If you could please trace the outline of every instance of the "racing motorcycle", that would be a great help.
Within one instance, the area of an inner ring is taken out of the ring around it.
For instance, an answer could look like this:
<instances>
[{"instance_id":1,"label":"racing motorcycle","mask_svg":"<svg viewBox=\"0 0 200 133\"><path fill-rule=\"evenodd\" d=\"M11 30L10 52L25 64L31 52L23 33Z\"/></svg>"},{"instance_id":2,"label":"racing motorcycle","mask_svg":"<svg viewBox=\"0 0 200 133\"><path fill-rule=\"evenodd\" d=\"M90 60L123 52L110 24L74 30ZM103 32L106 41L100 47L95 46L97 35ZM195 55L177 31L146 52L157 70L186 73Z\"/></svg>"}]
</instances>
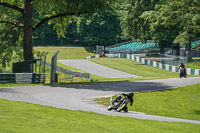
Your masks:
<instances>
[{"instance_id":1,"label":"racing motorcycle","mask_svg":"<svg viewBox=\"0 0 200 133\"><path fill-rule=\"evenodd\" d=\"M186 68L184 68L180 67L180 76L179 74L180 78L185 77L186 78L187 77Z\"/></svg>"},{"instance_id":2,"label":"racing motorcycle","mask_svg":"<svg viewBox=\"0 0 200 133\"><path fill-rule=\"evenodd\" d=\"M122 93L122 96L120 95L117 96L115 100L112 100L112 96L110 99L110 104L107 109L110 111L113 110L117 110L115 111L119 112L123 110L124 112L128 112L128 108L127 106L129 102L131 106L132 106L134 99L133 100L134 93L130 92L132 93L126 94Z\"/></svg>"}]
</instances>

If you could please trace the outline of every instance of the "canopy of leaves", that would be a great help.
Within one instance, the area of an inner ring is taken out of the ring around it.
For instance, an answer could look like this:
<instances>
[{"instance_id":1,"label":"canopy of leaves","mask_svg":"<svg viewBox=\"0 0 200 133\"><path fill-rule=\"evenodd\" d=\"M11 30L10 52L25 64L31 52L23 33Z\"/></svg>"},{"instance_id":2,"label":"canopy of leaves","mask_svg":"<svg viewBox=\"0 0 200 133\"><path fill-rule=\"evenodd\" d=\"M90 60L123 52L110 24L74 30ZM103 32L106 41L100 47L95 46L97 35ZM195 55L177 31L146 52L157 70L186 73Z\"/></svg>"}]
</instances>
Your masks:
<instances>
[{"instance_id":1,"label":"canopy of leaves","mask_svg":"<svg viewBox=\"0 0 200 133\"><path fill-rule=\"evenodd\" d=\"M119 38L116 37L119 36L121 33L120 25L120 21L115 14L113 14L108 12L106 13L95 13L92 18L87 18L83 17L78 20L77 23L77 30L81 37L83 37L83 40L89 44L92 45L101 45L105 46L112 45L116 43L116 39L118 39L118 43L119 42Z\"/></svg>"},{"instance_id":2,"label":"canopy of leaves","mask_svg":"<svg viewBox=\"0 0 200 133\"><path fill-rule=\"evenodd\" d=\"M32 0L31 3L31 7L30 7L35 14L34 14L32 18L30 18L32 21L32 30L33 32L41 26L46 22L48 22L48 24L53 24L54 26L53 28L57 30L57 34L60 38L60 36L65 37L66 29L67 25L69 25L72 21L70 20L75 19L81 15L91 15L96 12L111 10L110 5L111 0L56 0L52 0L48 1L44 0ZM24 16L25 12L24 7L25 7L24 3L28 0L1 0L0 3L0 46L7 54L12 55L12 50L8 50L9 48L10 42L13 37L13 32L16 32L17 36L17 40L15 43L15 45L21 41L23 37L24 31ZM0 62L4 62L5 65L5 59L2 58L5 58L10 59L11 56L6 56L2 50L0 53L1 60ZM23 45L21 44L21 46L25 46ZM29 46L32 47L32 45Z\"/></svg>"},{"instance_id":3,"label":"canopy of leaves","mask_svg":"<svg viewBox=\"0 0 200 133\"><path fill-rule=\"evenodd\" d=\"M143 12L151 10L153 11L155 3L159 0L125 0L125 1L120 0L120 3L117 8L121 17L121 25L123 38L130 39L143 39L141 40L148 39L149 37L149 25L148 21L145 21L144 18L140 17L141 16Z\"/></svg>"}]
</instances>

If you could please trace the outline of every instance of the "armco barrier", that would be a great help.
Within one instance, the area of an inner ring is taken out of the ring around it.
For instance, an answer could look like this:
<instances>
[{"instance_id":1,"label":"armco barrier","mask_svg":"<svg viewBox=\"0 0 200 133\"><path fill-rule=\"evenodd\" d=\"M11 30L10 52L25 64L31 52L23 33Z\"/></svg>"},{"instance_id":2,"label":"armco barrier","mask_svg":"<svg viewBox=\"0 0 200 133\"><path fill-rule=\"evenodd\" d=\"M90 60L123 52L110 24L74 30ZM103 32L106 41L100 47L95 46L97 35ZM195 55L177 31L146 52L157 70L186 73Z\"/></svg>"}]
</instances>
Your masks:
<instances>
[{"instance_id":1,"label":"armco barrier","mask_svg":"<svg viewBox=\"0 0 200 133\"><path fill-rule=\"evenodd\" d=\"M179 70L178 66L174 66L166 64L163 64L158 62L145 59L141 58L137 56L135 56L132 54L127 54L127 58L143 64L155 67L166 70L174 72L179 72ZM187 74L194 75L200 75L200 70L198 69L187 68Z\"/></svg>"},{"instance_id":2,"label":"armco barrier","mask_svg":"<svg viewBox=\"0 0 200 133\"><path fill-rule=\"evenodd\" d=\"M84 73L71 70L65 69L61 67L57 66L57 71L58 71L65 74L71 75L75 75L76 77L85 78L91 80L91 74L89 73ZM46 65L50 67L51 67L51 64L47 62L46 61Z\"/></svg>"},{"instance_id":3,"label":"armco barrier","mask_svg":"<svg viewBox=\"0 0 200 133\"><path fill-rule=\"evenodd\" d=\"M37 73L39 74L31 73L0 73L0 83L36 83L40 84L41 83L45 83L45 77L46 77L45 73Z\"/></svg>"}]
</instances>

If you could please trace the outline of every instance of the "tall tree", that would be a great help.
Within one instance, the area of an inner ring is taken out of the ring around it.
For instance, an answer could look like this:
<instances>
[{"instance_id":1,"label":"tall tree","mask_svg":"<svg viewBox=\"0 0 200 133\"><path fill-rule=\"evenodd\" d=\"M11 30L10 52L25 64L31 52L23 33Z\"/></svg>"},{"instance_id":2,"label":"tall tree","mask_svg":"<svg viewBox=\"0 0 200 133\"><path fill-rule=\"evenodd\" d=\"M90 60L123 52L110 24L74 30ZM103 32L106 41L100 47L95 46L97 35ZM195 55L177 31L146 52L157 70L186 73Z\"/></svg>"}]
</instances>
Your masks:
<instances>
[{"instance_id":1,"label":"tall tree","mask_svg":"<svg viewBox=\"0 0 200 133\"><path fill-rule=\"evenodd\" d=\"M32 33L36 30L47 21L50 24L54 24L54 27L57 31L58 36L63 36L63 38L66 31L66 26L71 23L71 19L73 19L80 15L90 15L94 13L95 12L110 10L110 6L109 2L113 1L111 0L57 0L51 0L47 2L46 0L1 0L0 3L0 27L5 24L11 26L10 31L6 33L10 33L13 29L17 29L17 31L23 31L21 32L23 39L24 60L29 60L33 58L32 47ZM37 17L33 16L33 11L38 13Z\"/></svg>"},{"instance_id":2,"label":"tall tree","mask_svg":"<svg viewBox=\"0 0 200 133\"><path fill-rule=\"evenodd\" d=\"M120 0L120 3L118 7L121 20L121 25L123 38L128 39L139 39L143 40L148 39L150 38L149 33L149 26L148 22L143 19L145 18L141 18L142 13L146 11L153 10L155 3L159 0L125 0L125 1Z\"/></svg>"},{"instance_id":3,"label":"tall tree","mask_svg":"<svg viewBox=\"0 0 200 133\"><path fill-rule=\"evenodd\" d=\"M164 0L159 0L161 1L157 2L153 9L154 10L150 10L143 12L141 16L140 17L144 19L147 24L148 22L149 28L149 33L150 37L154 40L159 40L160 53L163 53L164 51L164 45L167 43L172 43L176 36L178 35L179 31L179 27L178 27L175 25L173 25L169 26L166 21L169 21L167 22L171 24L175 23L168 17L173 13L167 9L163 10L166 12L163 12L159 11L163 8L162 4L163 5L167 2ZM160 15L162 14L162 16Z\"/></svg>"},{"instance_id":4,"label":"tall tree","mask_svg":"<svg viewBox=\"0 0 200 133\"><path fill-rule=\"evenodd\" d=\"M120 42L120 38L116 38L121 35L120 21L116 15L112 13L107 12L105 13L96 13L92 16L94 17L86 18L81 18L77 23L77 30L81 37L83 37L83 40L89 44L92 45L101 45L105 46L112 45L116 43L116 39L119 39L117 40L118 44Z\"/></svg>"},{"instance_id":5,"label":"tall tree","mask_svg":"<svg viewBox=\"0 0 200 133\"><path fill-rule=\"evenodd\" d=\"M174 35L173 42L176 43L183 44L187 44L187 50L191 50L191 40L198 36L198 35L200 31L200 1L198 0L181 0L183 1L177 0L168 0L163 2L158 5L156 10L154 11L150 11L143 13L143 17L151 21L151 26L152 30L156 30L156 28L161 29L163 28L159 28L157 27L161 26L165 29L170 29L169 34L163 32L168 39L169 37L168 35L171 35L171 33L175 33ZM157 30L156 33L160 33ZM168 31L169 31L169 30L165 30Z\"/></svg>"}]
</instances>

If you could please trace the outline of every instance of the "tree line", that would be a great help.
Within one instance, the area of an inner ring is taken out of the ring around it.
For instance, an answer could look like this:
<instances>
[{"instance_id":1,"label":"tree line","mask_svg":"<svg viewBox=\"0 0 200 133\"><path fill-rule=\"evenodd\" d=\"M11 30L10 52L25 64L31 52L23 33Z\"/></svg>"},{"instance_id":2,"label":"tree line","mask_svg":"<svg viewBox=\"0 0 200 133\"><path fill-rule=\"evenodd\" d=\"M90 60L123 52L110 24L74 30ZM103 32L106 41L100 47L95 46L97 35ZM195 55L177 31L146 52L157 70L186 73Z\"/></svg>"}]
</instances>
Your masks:
<instances>
[{"instance_id":1,"label":"tree line","mask_svg":"<svg viewBox=\"0 0 200 133\"><path fill-rule=\"evenodd\" d=\"M136 39L140 39L141 41L150 40L159 40L160 52L162 53L166 44L169 43L178 46L181 44L185 44L188 51L191 51L191 41L200 35L200 0L94 0L52 0L47 2L44 0L0 0L0 63L2 67L5 67L11 60L14 55L24 60L29 60L33 58L33 45L39 43L43 38L45 44L45 37L58 36L57 40L52 40L52 43L64 44L73 40L73 44L88 45L104 45L106 46L114 44L118 41ZM24 49L19 49L18 47L22 47Z\"/></svg>"}]
</instances>

